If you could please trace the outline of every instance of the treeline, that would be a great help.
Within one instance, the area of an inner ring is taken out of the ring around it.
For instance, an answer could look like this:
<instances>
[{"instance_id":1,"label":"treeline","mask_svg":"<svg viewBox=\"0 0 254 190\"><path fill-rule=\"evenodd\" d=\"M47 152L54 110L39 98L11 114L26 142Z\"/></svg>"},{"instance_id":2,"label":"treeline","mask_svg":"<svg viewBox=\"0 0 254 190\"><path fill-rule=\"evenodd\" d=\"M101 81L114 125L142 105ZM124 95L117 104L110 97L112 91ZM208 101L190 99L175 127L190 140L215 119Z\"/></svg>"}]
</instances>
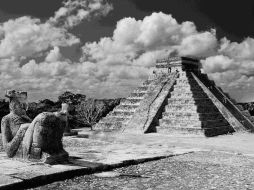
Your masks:
<instances>
[{"instance_id":1,"label":"treeline","mask_svg":"<svg viewBox=\"0 0 254 190\"><path fill-rule=\"evenodd\" d=\"M67 91L58 97L58 100L54 102L54 101L48 99L42 100L38 102L32 102L28 104L28 108L27 113L30 118L35 118L39 113L46 112L51 112L60 111L62 103L69 103L70 107L69 115L70 113L69 122L71 128L91 127L103 117L107 115L111 111L112 111L115 106L119 104L121 99L97 99L87 98L86 95L80 94L76 94ZM5 115L9 114L8 102L0 102L0 120Z\"/></svg>"}]
</instances>

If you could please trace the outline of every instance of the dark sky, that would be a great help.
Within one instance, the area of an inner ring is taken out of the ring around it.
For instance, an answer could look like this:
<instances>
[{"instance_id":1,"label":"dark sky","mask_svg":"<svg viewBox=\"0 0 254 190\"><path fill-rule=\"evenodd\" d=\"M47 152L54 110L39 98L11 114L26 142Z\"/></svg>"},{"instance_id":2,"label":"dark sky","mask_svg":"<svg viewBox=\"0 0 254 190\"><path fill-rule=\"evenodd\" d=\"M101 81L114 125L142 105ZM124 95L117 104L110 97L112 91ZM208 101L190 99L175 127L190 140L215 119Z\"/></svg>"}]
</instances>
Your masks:
<instances>
[{"instance_id":1,"label":"dark sky","mask_svg":"<svg viewBox=\"0 0 254 190\"><path fill-rule=\"evenodd\" d=\"M254 17L254 0L165 0L147 1L145 4L143 0L130 0L136 5L139 10L148 11L162 11L166 13L170 13L180 22L187 20L194 21L200 30L205 30L211 27L216 27L219 37L228 36L229 39L238 41L243 39L245 37L249 36L254 37L254 27L253 23Z\"/></svg>"},{"instance_id":2,"label":"dark sky","mask_svg":"<svg viewBox=\"0 0 254 190\"><path fill-rule=\"evenodd\" d=\"M95 20L89 22L85 22L73 29L73 32L81 38L83 42L97 40L103 36L111 36L117 21L124 17L134 17L141 20L144 16L149 15L153 12L161 11L165 13L171 13L178 22L187 21L192 21L195 23L199 30L206 30L212 28L216 28L217 32L219 38L226 36L233 41L240 41L247 36L254 37L254 26L253 22L254 18L254 0L152 0L107 0L113 3L114 9L107 17ZM60 7L63 0L2 0L0 3L0 21L3 22L9 19L25 15L28 15L41 18L43 20L53 15L56 10Z\"/></svg>"}]
</instances>

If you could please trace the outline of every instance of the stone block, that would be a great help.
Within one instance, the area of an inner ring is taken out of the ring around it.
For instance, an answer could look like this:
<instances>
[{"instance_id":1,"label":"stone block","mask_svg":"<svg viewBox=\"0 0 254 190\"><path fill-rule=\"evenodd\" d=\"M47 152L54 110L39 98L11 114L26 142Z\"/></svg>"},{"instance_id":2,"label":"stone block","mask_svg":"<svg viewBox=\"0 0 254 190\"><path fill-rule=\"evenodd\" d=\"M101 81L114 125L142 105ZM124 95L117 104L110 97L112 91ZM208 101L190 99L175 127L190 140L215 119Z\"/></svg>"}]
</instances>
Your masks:
<instances>
[{"instance_id":1,"label":"stone block","mask_svg":"<svg viewBox=\"0 0 254 190\"><path fill-rule=\"evenodd\" d=\"M2 188L6 188L7 190L8 186L10 190L11 188L11 186L13 186L19 183L23 182L23 180L9 176L5 175L1 175L0 173L0 189Z\"/></svg>"}]
</instances>

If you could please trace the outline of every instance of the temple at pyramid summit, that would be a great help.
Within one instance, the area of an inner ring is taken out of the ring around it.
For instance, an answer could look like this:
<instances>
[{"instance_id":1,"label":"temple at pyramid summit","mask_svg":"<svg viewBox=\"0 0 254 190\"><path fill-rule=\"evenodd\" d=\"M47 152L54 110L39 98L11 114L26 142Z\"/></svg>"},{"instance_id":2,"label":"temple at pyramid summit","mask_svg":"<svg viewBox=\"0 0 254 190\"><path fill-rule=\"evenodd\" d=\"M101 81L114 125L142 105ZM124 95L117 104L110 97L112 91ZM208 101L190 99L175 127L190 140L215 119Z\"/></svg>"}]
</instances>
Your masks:
<instances>
[{"instance_id":1,"label":"temple at pyramid summit","mask_svg":"<svg viewBox=\"0 0 254 190\"><path fill-rule=\"evenodd\" d=\"M254 132L254 127L253 123L254 119L247 110L243 110L242 106L236 105L234 100L230 98L228 94L224 93L221 88L217 87L215 83L209 79L207 75L201 72L201 65L198 59L187 57L168 57L161 60L157 60L153 73L143 84L132 92L127 98L122 100L118 106L105 117L96 124L93 129L97 131L107 132L130 133L138 134L156 132L154 133L173 134L177 133L184 134L194 134L203 135L208 137L242 131Z\"/></svg>"}]
</instances>

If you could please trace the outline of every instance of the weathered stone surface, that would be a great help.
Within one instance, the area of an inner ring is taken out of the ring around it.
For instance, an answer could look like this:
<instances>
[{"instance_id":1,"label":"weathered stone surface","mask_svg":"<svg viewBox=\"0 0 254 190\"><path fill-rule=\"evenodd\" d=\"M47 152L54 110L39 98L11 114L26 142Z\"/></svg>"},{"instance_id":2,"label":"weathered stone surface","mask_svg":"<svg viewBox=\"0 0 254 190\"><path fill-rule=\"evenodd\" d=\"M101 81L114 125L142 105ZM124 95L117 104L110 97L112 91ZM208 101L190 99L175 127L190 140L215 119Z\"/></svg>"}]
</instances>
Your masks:
<instances>
[{"instance_id":1,"label":"weathered stone surface","mask_svg":"<svg viewBox=\"0 0 254 190\"><path fill-rule=\"evenodd\" d=\"M177 73L171 73L173 74L167 76L163 75L155 80L154 83L156 87L150 91L148 91L148 97L142 101L135 114L127 125L125 129L122 131L129 133L141 133L155 131L156 121L157 123L162 111L160 108L163 108L163 104L165 104L165 102L175 81L175 79L177 75Z\"/></svg>"},{"instance_id":2,"label":"weathered stone surface","mask_svg":"<svg viewBox=\"0 0 254 190\"><path fill-rule=\"evenodd\" d=\"M238 114L234 115L230 114L231 108L224 106L223 99L217 98L213 93L212 87L217 88L214 82L209 80L207 75L201 74L200 67L201 65L198 60L189 58L177 58L176 60L168 59L164 59L165 63L159 62L151 77L143 83L143 86L138 88L127 98L106 117L99 122L95 127L96 130L103 131L119 131L133 133L156 132L156 128L165 127L173 127L175 129L183 127L187 128L200 127L206 131L213 132L220 134L233 132L239 129L254 131L254 125L250 122L254 120L248 112L234 110ZM231 102L231 100L227 94L222 92L223 97ZM205 86L201 81L209 81ZM175 73L176 78L171 78ZM197 76L201 76L200 82ZM164 97L169 97L168 100ZM178 129L182 132L184 130ZM208 134L211 136L215 135Z\"/></svg>"},{"instance_id":3,"label":"weathered stone surface","mask_svg":"<svg viewBox=\"0 0 254 190\"><path fill-rule=\"evenodd\" d=\"M253 158L246 157L241 155L237 155L219 152L199 152L197 153L189 154L148 162L142 164L119 168L114 170L109 173L98 175L91 175L83 176L61 182L56 182L36 189L36 190L47 189L53 189L57 190L68 189L89 189L112 190L119 189L117 190L136 189L145 190L149 189L164 190L168 189L175 190L181 189L182 190L189 189L193 190L200 189L204 190L219 189L225 189L230 190L234 189L241 190L254 189L253 177L254 173Z\"/></svg>"},{"instance_id":4,"label":"weathered stone surface","mask_svg":"<svg viewBox=\"0 0 254 190\"><path fill-rule=\"evenodd\" d=\"M96 131L103 131L105 132L118 131L125 127L126 123L130 120L136 111L136 110L139 106L141 101L147 96L148 89L151 88L151 84L152 80L148 80L144 82L143 86L137 88L134 92L130 94L130 96L125 99L121 101L119 105L115 107L115 109L111 112L104 118L103 118L92 128Z\"/></svg>"},{"instance_id":5,"label":"weathered stone surface","mask_svg":"<svg viewBox=\"0 0 254 190\"><path fill-rule=\"evenodd\" d=\"M63 135L66 136L71 136L78 135L78 132L76 131L72 131L69 124L69 109L70 109L68 104L66 103L62 103L62 108L60 112L61 113L61 117L65 124L64 133Z\"/></svg>"},{"instance_id":6,"label":"weathered stone surface","mask_svg":"<svg viewBox=\"0 0 254 190\"><path fill-rule=\"evenodd\" d=\"M244 125L233 115L232 114L227 107L224 106L223 101L222 103L220 99L219 101L216 97L203 83L194 75L195 79L197 80L199 84L208 95L209 97L213 102L222 114L230 124L236 132L237 131L245 131L246 129ZM231 100L227 100L226 96L224 100L225 101L229 101ZM233 103L232 106L234 107ZM241 114L240 111L239 114Z\"/></svg>"},{"instance_id":7,"label":"weathered stone surface","mask_svg":"<svg viewBox=\"0 0 254 190\"><path fill-rule=\"evenodd\" d=\"M0 174L0 188L4 188L2 189L7 188L5 189L10 188L16 184L21 183L23 180L9 176Z\"/></svg>"},{"instance_id":8,"label":"weathered stone surface","mask_svg":"<svg viewBox=\"0 0 254 190\"><path fill-rule=\"evenodd\" d=\"M25 94L14 91L7 91L7 95L10 99L10 114L6 115L2 120L1 124L3 145L7 155L10 158L16 157L14 158L26 159L32 161L43 161L50 164L57 163L68 159L68 153L63 149L62 140L64 130L66 123L66 113L61 112L52 113L46 112L39 114L31 123L31 119L26 115L26 112L23 106L26 98L25 96L21 96L20 94Z\"/></svg>"}]
</instances>

